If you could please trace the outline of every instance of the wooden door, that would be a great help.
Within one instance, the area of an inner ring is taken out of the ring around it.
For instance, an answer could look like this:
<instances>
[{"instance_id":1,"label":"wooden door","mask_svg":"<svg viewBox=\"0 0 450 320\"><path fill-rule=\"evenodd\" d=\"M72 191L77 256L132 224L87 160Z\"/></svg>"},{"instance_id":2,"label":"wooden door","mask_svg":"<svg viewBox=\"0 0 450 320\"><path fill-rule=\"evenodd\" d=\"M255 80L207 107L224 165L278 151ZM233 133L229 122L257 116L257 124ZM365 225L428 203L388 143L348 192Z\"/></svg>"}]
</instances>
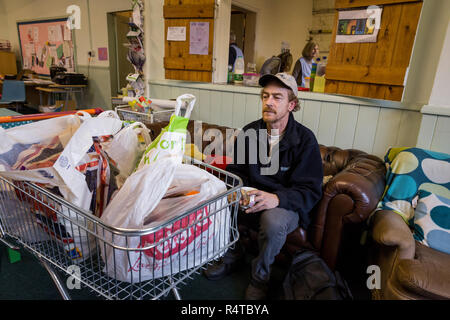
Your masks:
<instances>
[{"instance_id":1,"label":"wooden door","mask_svg":"<svg viewBox=\"0 0 450 320\"><path fill-rule=\"evenodd\" d=\"M165 31L165 55L164 59L165 77L167 79L208 82L212 82L213 60L214 19L215 9L215 0L165 0L164 9ZM191 22L205 22L209 23L209 29L208 50L207 54L190 54L190 28ZM167 41L168 27L186 27L186 41Z\"/></svg>"},{"instance_id":2,"label":"wooden door","mask_svg":"<svg viewBox=\"0 0 450 320\"><path fill-rule=\"evenodd\" d=\"M404 90L404 81L409 64L423 1L415 0L336 0L335 5L336 9L335 22L333 29L333 42L331 46L326 72L326 81L325 92L381 99L400 101ZM377 42L373 43L335 43L337 29L339 10L356 9L364 9L371 5L377 5L383 8Z\"/></svg>"}]
</instances>

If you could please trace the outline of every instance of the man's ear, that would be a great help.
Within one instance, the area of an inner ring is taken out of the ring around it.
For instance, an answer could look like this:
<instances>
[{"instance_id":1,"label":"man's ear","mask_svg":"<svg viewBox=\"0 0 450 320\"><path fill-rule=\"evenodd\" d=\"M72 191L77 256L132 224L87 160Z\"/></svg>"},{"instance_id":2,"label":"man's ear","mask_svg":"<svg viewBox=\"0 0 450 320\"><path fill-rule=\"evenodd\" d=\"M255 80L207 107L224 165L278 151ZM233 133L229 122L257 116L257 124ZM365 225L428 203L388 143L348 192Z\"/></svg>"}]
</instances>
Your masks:
<instances>
[{"instance_id":1,"label":"man's ear","mask_svg":"<svg viewBox=\"0 0 450 320\"><path fill-rule=\"evenodd\" d=\"M291 112L293 111L296 105L296 101L294 100L289 102L288 110Z\"/></svg>"}]
</instances>

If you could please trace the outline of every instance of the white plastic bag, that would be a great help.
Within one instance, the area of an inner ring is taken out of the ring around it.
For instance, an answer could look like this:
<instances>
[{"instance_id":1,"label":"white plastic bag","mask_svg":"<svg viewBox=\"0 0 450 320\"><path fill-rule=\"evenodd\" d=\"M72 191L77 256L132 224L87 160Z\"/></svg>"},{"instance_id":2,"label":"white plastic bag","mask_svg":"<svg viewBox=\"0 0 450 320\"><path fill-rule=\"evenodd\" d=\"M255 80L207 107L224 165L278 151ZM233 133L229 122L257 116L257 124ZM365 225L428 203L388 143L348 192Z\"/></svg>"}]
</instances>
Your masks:
<instances>
[{"instance_id":1,"label":"white plastic bag","mask_svg":"<svg viewBox=\"0 0 450 320\"><path fill-rule=\"evenodd\" d=\"M114 210L115 215L109 215L105 212L102 219L105 223L127 229L137 229L142 230L153 226L156 231L150 231L146 235L125 237L120 235L100 232L107 240L120 248L136 248L137 250L114 249L111 245L100 245L105 266L104 272L117 280L129 282L143 281L173 274L204 263L212 259L219 249L224 248L229 241L230 213L225 197L206 205L206 200L211 199L227 189L225 184L213 175L195 166L179 164L173 158L169 157L147 165L130 176L106 209ZM196 192L191 195L180 195L176 192L192 191L192 187ZM184 217L179 217L187 211L200 205L200 209L194 210ZM171 176L175 176L171 183L166 183ZM147 250L138 250L148 246ZM172 223L168 224L170 219L174 219ZM161 190L172 190L168 193ZM171 196L162 200L165 195Z\"/></svg>"},{"instance_id":2,"label":"white plastic bag","mask_svg":"<svg viewBox=\"0 0 450 320\"><path fill-rule=\"evenodd\" d=\"M185 149L186 139L186 130L190 116L196 101L195 95L187 94L179 96L176 100L177 104L173 115L171 116L169 124L161 130L161 132L158 136L146 149L137 169L141 168L145 165L166 157L175 157L177 162L181 163ZM186 112L183 117L179 115L182 107L186 107Z\"/></svg>"},{"instance_id":3,"label":"white plastic bag","mask_svg":"<svg viewBox=\"0 0 450 320\"><path fill-rule=\"evenodd\" d=\"M128 176L133 172L137 165L137 162L141 159L142 155L146 148L151 142L148 128L143 124L139 122L136 122L125 127L117 133L111 141L101 145L110 158L114 160L120 172L117 178L118 187L121 188L121 187Z\"/></svg>"},{"instance_id":4,"label":"white plastic bag","mask_svg":"<svg viewBox=\"0 0 450 320\"><path fill-rule=\"evenodd\" d=\"M0 130L0 175L16 181L28 181L40 184L47 188L57 187L59 192L65 199L73 204L86 210L90 210L93 192L89 188L86 177L80 170L80 165L92 166L91 157L87 152L95 146L93 137L112 136L122 128L121 120L106 117L92 118L84 114L82 118L77 115L46 120L7 130ZM53 238L64 247L72 261L82 261L89 256L91 249L95 248L92 238L86 230L90 227L82 216L64 206L55 203L51 204L43 203L36 200L35 190L27 189L23 191L17 189L16 192L20 193L20 199L29 203L39 225ZM108 195L99 195L101 206L106 205L104 200ZM102 158L102 167L108 166Z\"/></svg>"}]
</instances>

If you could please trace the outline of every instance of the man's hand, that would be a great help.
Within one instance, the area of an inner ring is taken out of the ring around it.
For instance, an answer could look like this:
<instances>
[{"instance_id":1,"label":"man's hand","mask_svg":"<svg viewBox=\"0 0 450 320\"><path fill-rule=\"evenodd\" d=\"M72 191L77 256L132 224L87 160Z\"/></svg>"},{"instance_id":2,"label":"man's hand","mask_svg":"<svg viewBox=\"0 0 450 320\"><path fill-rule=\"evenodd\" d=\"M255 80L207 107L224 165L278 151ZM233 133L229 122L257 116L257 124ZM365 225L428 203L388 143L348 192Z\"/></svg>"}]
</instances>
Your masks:
<instances>
[{"instance_id":1,"label":"man's hand","mask_svg":"<svg viewBox=\"0 0 450 320\"><path fill-rule=\"evenodd\" d=\"M279 204L279 199L277 195L259 190L252 190L247 193L249 197L250 196L255 195L255 205L245 211L245 213L249 213L258 212L263 210L270 209L277 207Z\"/></svg>"}]
</instances>

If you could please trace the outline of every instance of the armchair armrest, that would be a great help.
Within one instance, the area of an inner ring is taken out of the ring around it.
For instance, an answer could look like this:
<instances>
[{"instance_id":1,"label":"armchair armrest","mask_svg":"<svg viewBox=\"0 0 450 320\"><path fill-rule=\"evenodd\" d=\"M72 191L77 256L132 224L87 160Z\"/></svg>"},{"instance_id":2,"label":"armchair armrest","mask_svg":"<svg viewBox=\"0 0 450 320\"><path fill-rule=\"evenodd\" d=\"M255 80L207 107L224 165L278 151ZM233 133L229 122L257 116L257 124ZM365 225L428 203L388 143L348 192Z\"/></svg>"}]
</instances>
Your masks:
<instances>
[{"instance_id":1,"label":"armchair armrest","mask_svg":"<svg viewBox=\"0 0 450 320\"><path fill-rule=\"evenodd\" d=\"M411 231L408 226L400 215L390 210L380 210L374 214L371 224L372 226L372 237L374 241L381 245L392 247L397 247L398 251L398 259L413 259L415 254L415 241Z\"/></svg>"},{"instance_id":2,"label":"armchair armrest","mask_svg":"<svg viewBox=\"0 0 450 320\"><path fill-rule=\"evenodd\" d=\"M331 172L338 172L324 187L322 199L317 206L316 215L313 222L311 240L312 244L321 251L321 255L330 267L334 269L338 254L344 225L348 223L358 224L364 221L368 218L375 208L384 191L386 170L383 162L378 158L358 150L338 150L332 149L332 155L325 153L324 162L324 167L328 167Z\"/></svg>"},{"instance_id":3,"label":"armchair armrest","mask_svg":"<svg viewBox=\"0 0 450 320\"><path fill-rule=\"evenodd\" d=\"M342 217L345 223L358 223L366 220L376 207L384 191L385 185L385 176L386 170L383 163L379 160L366 154L366 157L362 156L356 158L349 162L347 166L330 180L325 187L324 192L324 198L331 199L340 194L348 195L354 201L353 209Z\"/></svg>"}]
</instances>

